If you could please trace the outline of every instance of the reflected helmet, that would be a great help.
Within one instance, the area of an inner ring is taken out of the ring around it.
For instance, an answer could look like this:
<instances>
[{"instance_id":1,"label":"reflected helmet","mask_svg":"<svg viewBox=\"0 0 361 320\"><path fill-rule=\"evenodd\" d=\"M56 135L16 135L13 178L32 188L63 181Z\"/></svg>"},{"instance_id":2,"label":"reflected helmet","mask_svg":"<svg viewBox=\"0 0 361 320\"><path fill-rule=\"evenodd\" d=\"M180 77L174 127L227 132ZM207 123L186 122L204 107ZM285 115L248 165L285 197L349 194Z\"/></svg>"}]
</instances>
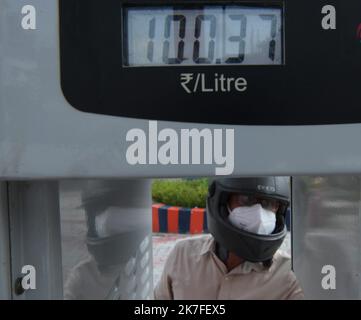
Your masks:
<instances>
[{"instance_id":1,"label":"reflected helmet","mask_svg":"<svg viewBox=\"0 0 361 320\"><path fill-rule=\"evenodd\" d=\"M150 233L151 231L151 217L149 214L149 201L141 184L139 185L132 183L128 185L127 180L117 181L90 180L83 186L82 199L82 206L85 212L87 221L86 244L89 252L100 268L104 269L110 266L116 266L127 263L138 254L140 249L142 254L150 247L151 243Z\"/></svg>"},{"instance_id":2,"label":"reflected helmet","mask_svg":"<svg viewBox=\"0 0 361 320\"><path fill-rule=\"evenodd\" d=\"M135 208L109 207L102 212L95 215L87 215L88 230L86 242L89 253L94 257L99 266L110 266L119 265L127 262L130 258L135 257L138 251L142 247L149 247L150 241L149 236L150 230L147 217L143 214L142 210ZM143 212L148 213L148 211Z\"/></svg>"},{"instance_id":3,"label":"reflected helmet","mask_svg":"<svg viewBox=\"0 0 361 320\"><path fill-rule=\"evenodd\" d=\"M285 224L285 215L290 202L290 179L287 177L260 177L256 178L230 178L216 179L211 182L207 199L207 217L208 229L218 243L229 251L246 260L252 262L263 262L272 261L272 257L281 245L287 233L287 228ZM237 228L228 221L229 210L228 209L228 200L231 194L257 195L263 198L276 199L280 204L276 213L276 226L274 230L271 234L267 235L258 234Z\"/></svg>"}]
</instances>

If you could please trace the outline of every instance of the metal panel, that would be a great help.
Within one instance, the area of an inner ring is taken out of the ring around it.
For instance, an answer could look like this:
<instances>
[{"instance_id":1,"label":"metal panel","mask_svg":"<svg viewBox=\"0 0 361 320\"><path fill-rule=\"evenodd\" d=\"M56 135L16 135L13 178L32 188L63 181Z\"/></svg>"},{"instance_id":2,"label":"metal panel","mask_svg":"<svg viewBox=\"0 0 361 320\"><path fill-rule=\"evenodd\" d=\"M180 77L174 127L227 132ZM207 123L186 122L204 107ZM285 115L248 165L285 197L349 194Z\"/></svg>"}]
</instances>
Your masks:
<instances>
[{"instance_id":1,"label":"metal panel","mask_svg":"<svg viewBox=\"0 0 361 320\"><path fill-rule=\"evenodd\" d=\"M64 299L143 299L152 297L153 289L151 202L151 189L150 180L87 180L79 181L72 180L60 182L61 219L63 263Z\"/></svg>"},{"instance_id":2,"label":"metal panel","mask_svg":"<svg viewBox=\"0 0 361 320\"><path fill-rule=\"evenodd\" d=\"M0 300L7 299L11 299L11 277L10 254L9 228L8 209L8 203L7 182L0 182Z\"/></svg>"},{"instance_id":3,"label":"metal panel","mask_svg":"<svg viewBox=\"0 0 361 320\"><path fill-rule=\"evenodd\" d=\"M361 176L351 176L300 177L293 178L293 264L294 270L304 290L306 298L311 299L360 299L361 285L360 279L361 265L361 235L360 231L361 223ZM325 265L332 265L336 271L336 289L324 289L322 285L322 279L331 273L320 273Z\"/></svg>"},{"instance_id":4,"label":"metal panel","mask_svg":"<svg viewBox=\"0 0 361 320\"><path fill-rule=\"evenodd\" d=\"M59 195L57 182L40 182L13 182L9 183L9 206L11 233L11 258L12 276L13 280L23 276L21 273L23 266L28 265L34 266L36 271L36 290L27 290L23 295L17 295L13 294L14 299L62 299L61 243L60 234L59 207Z\"/></svg>"},{"instance_id":5,"label":"metal panel","mask_svg":"<svg viewBox=\"0 0 361 320\"><path fill-rule=\"evenodd\" d=\"M24 0L1 0L0 7L0 179L37 179L69 177L104 178L127 177L214 176L216 164L204 165L193 164L145 165L132 166L126 162L126 153L129 143L125 140L128 129L139 128L148 134L148 121L96 115L79 112L69 105L63 96L60 85L59 38L58 0L32 0L31 4L37 9L37 30L24 30L20 27L22 6L30 4ZM361 172L361 149L353 147L358 144L361 133L361 125L348 125L326 126L272 127L235 126L234 139L234 175L271 175L347 173ZM199 129L234 128L230 126L221 126L177 123L173 122L158 122L159 129L168 128L176 129L179 135L181 129L195 128ZM153 108L150 100L149 108ZM221 107L219 113L224 111Z\"/></svg>"}]
</instances>

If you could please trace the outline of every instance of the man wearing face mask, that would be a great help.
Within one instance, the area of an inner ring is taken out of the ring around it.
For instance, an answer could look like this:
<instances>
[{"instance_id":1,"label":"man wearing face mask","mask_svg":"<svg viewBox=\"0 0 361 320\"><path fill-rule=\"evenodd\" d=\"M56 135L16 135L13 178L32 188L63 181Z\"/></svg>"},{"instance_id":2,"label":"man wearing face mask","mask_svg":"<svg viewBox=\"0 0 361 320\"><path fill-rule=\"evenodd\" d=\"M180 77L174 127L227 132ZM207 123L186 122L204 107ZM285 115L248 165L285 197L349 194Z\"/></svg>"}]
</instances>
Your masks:
<instances>
[{"instance_id":1,"label":"man wearing face mask","mask_svg":"<svg viewBox=\"0 0 361 320\"><path fill-rule=\"evenodd\" d=\"M209 300L222 299L303 299L303 293L294 274L291 269L290 257L285 253L278 250L287 234L287 229L285 225L285 216L290 196L290 182L288 177L260 177L258 178L226 178L214 180L210 186L207 201L207 218L210 235L193 238L178 242L168 258L161 278L155 289L154 293L155 299L205 299Z\"/></svg>"}]
</instances>

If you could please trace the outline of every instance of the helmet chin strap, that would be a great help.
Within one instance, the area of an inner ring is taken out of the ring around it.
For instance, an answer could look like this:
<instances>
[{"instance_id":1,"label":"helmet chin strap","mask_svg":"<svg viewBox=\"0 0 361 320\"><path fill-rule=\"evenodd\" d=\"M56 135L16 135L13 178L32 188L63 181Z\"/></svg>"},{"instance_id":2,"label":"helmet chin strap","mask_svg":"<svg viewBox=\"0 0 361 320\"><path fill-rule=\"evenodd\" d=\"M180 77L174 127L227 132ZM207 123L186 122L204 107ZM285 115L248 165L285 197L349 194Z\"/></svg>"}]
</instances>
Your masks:
<instances>
[{"instance_id":1,"label":"helmet chin strap","mask_svg":"<svg viewBox=\"0 0 361 320\"><path fill-rule=\"evenodd\" d=\"M224 247L219 243L216 240L216 254L221 261L225 264L226 264L229 256L229 250ZM229 206L227 202L227 213L228 215L231 211L230 207Z\"/></svg>"},{"instance_id":2,"label":"helmet chin strap","mask_svg":"<svg viewBox=\"0 0 361 320\"><path fill-rule=\"evenodd\" d=\"M216 242L216 254L221 261L222 261L225 265L227 261L229 256L229 250L219 244L220 243Z\"/></svg>"},{"instance_id":3,"label":"helmet chin strap","mask_svg":"<svg viewBox=\"0 0 361 320\"><path fill-rule=\"evenodd\" d=\"M216 243L215 252L218 258L226 265L228 260L230 251L217 242ZM262 262L263 266L267 269L271 267L273 263L273 259L270 259Z\"/></svg>"}]
</instances>

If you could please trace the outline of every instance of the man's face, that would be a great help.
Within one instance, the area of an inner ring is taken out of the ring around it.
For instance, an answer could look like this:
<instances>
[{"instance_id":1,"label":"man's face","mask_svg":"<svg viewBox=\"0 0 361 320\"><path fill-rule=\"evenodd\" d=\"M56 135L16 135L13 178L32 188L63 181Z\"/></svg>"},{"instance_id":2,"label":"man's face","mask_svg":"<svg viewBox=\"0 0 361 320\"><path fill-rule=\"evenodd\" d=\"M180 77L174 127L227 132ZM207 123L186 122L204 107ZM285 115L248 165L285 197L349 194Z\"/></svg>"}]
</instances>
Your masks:
<instances>
[{"instance_id":1,"label":"man's face","mask_svg":"<svg viewBox=\"0 0 361 320\"><path fill-rule=\"evenodd\" d=\"M264 196L256 195L247 195L234 193L229 196L228 203L229 208L231 211L237 207L252 206L256 204L260 204L265 210L267 210L271 211L275 213L277 212L280 206L280 205L279 201L274 199L266 198Z\"/></svg>"}]
</instances>

